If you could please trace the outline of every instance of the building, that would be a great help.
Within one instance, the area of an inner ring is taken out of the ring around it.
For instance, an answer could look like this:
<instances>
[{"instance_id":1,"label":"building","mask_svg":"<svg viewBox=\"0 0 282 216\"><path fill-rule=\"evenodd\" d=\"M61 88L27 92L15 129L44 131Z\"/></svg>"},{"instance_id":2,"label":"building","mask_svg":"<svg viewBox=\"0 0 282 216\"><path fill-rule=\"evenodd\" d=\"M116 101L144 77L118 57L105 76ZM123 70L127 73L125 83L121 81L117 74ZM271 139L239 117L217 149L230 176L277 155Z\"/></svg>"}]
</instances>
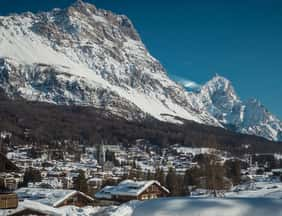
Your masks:
<instances>
[{"instance_id":1,"label":"building","mask_svg":"<svg viewBox=\"0 0 282 216\"><path fill-rule=\"evenodd\" d=\"M101 178L92 178L88 180L87 183L89 186L90 187L94 190L100 189L101 188L103 183L103 179Z\"/></svg>"},{"instance_id":2,"label":"building","mask_svg":"<svg viewBox=\"0 0 282 216\"><path fill-rule=\"evenodd\" d=\"M113 200L111 201L126 202L132 200L144 200L153 199L166 196L169 194L169 190L161 185L158 181L140 181L124 180L117 185L115 186L107 186L95 194L96 199Z\"/></svg>"},{"instance_id":3,"label":"building","mask_svg":"<svg viewBox=\"0 0 282 216\"><path fill-rule=\"evenodd\" d=\"M12 193L2 193L4 194L0 194L0 209L8 209L17 208L18 204L18 198L16 194Z\"/></svg>"},{"instance_id":4,"label":"building","mask_svg":"<svg viewBox=\"0 0 282 216\"><path fill-rule=\"evenodd\" d=\"M17 189L18 188L18 184L17 179L16 179L13 177L6 177L8 178L4 178L4 188L9 191L12 191Z\"/></svg>"},{"instance_id":5,"label":"building","mask_svg":"<svg viewBox=\"0 0 282 216\"><path fill-rule=\"evenodd\" d=\"M3 215L14 216L32 215L41 216L51 216L49 215L56 216L62 216L62 213L56 208L51 207L37 202L28 200L24 200L23 202L19 202L19 203L18 207L14 209L10 209L2 210Z\"/></svg>"},{"instance_id":6,"label":"building","mask_svg":"<svg viewBox=\"0 0 282 216\"><path fill-rule=\"evenodd\" d=\"M0 167L0 172L8 172L19 171L19 168L13 163L8 159L7 158L4 154L0 153L0 162L1 160Z\"/></svg>"},{"instance_id":7,"label":"building","mask_svg":"<svg viewBox=\"0 0 282 216\"><path fill-rule=\"evenodd\" d=\"M108 161L106 161L103 165L102 171L103 170L105 172L112 172L113 168L115 167L113 163L114 162Z\"/></svg>"},{"instance_id":8,"label":"building","mask_svg":"<svg viewBox=\"0 0 282 216\"><path fill-rule=\"evenodd\" d=\"M271 171L273 175L274 176L278 176L278 177L282 176L282 169L272 169Z\"/></svg>"},{"instance_id":9,"label":"building","mask_svg":"<svg viewBox=\"0 0 282 216\"><path fill-rule=\"evenodd\" d=\"M46 205L56 208L68 205L73 205L78 207L82 207L87 206L92 204L94 200L93 198L81 192L74 190L51 189L42 188L21 188L15 191L20 201L27 200L32 200L40 203Z\"/></svg>"},{"instance_id":10,"label":"building","mask_svg":"<svg viewBox=\"0 0 282 216\"><path fill-rule=\"evenodd\" d=\"M13 191L17 189L19 184L23 181L23 174L21 173L9 172L11 173L0 172L0 191L2 192L6 192Z\"/></svg>"}]
</instances>

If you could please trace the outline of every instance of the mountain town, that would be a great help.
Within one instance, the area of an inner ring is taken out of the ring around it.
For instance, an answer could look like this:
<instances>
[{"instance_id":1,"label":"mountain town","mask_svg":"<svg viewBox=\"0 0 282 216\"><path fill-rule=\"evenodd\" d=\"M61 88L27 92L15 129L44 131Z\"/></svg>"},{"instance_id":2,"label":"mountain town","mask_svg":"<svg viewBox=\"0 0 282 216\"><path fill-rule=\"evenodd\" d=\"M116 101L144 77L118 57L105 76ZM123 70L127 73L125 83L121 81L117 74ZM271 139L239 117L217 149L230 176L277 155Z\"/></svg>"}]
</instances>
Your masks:
<instances>
[{"instance_id":1,"label":"mountain town","mask_svg":"<svg viewBox=\"0 0 282 216\"><path fill-rule=\"evenodd\" d=\"M219 216L282 215L282 121L257 99L241 99L230 80L217 74L204 84L188 89L178 81L171 79L164 66L150 54L130 19L124 15L119 15L109 10L99 9L89 1L77 0L65 8L55 8L45 12L26 12L2 16L0 12L0 215L7 216L32 215L134 216L144 215L163 216L176 215L185 216Z\"/></svg>"},{"instance_id":2,"label":"mountain town","mask_svg":"<svg viewBox=\"0 0 282 216\"><path fill-rule=\"evenodd\" d=\"M240 157L235 157L231 153L218 150L214 148L203 148L188 147L176 144L161 149L157 146L144 139L136 140L132 148L120 145L109 145L104 142L88 147L74 143L76 151L62 151L58 149L36 149L31 145L15 146L12 142L13 135L8 132L1 132L1 142L2 146L9 143L6 153L1 155L1 190L6 193L1 194L1 207L6 215L23 215L27 214L44 215L63 215L76 214L82 210L86 216L88 210L93 215L111 215L119 210L123 203L134 200L149 200L164 197L177 197L181 196L198 197L249 197L272 197L279 198L282 194L282 154L253 154L246 149L245 154Z\"/></svg>"}]
</instances>

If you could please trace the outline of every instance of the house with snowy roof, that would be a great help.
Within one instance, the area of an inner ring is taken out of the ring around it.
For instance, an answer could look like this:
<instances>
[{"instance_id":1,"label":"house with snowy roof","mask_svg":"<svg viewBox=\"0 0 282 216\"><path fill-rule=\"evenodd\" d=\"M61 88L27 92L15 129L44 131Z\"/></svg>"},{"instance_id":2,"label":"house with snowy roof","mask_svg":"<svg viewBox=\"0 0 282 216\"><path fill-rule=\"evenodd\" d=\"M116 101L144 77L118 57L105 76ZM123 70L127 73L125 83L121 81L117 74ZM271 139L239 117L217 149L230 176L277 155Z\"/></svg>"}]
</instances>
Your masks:
<instances>
[{"instance_id":1,"label":"house with snowy roof","mask_svg":"<svg viewBox=\"0 0 282 216\"><path fill-rule=\"evenodd\" d=\"M79 191L73 190L54 189L40 188L21 188L15 191L20 201L26 200L30 200L38 202L42 204L56 208L68 205L73 205L79 207L87 206L92 204L94 200L93 198Z\"/></svg>"},{"instance_id":2,"label":"house with snowy roof","mask_svg":"<svg viewBox=\"0 0 282 216\"><path fill-rule=\"evenodd\" d=\"M142 181L124 180L117 185L115 186L107 186L102 189L95 194L95 198L105 200L109 200L121 202L126 202L132 200L144 200L153 199L166 196L169 194L169 190L163 186L157 181L152 180L150 181Z\"/></svg>"},{"instance_id":3,"label":"house with snowy roof","mask_svg":"<svg viewBox=\"0 0 282 216\"><path fill-rule=\"evenodd\" d=\"M3 215L16 216L30 215L47 216L51 216L49 215L56 216L60 216L65 215L63 212L56 208L42 204L38 202L28 200L24 200L22 203L21 201L17 207L17 208L12 209L12 208L4 210L2 210Z\"/></svg>"}]
</instances>

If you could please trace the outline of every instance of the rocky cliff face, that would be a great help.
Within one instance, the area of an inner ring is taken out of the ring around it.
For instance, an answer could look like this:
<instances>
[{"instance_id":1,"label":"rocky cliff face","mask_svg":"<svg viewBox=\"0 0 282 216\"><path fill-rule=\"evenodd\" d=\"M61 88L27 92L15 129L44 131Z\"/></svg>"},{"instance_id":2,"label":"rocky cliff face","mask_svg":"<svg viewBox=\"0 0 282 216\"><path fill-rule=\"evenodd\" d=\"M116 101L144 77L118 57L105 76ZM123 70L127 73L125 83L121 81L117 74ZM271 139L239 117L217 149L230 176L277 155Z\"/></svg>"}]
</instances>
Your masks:
<instances>
[{"instance_id":1,"label":"rocky cliff face","mask_svg":"<svg viewBox=\"0 0 282 216\"><path fill-rule=\"evenodd\" d=\"M73 104L106 109L113 113L131 120L141 119L150 116L165 121L180 122L173 117L176 116L205 124L217 126L235 125L238 131L261 135L271 139L278 139L278 133L267 134L281 129L281 123L271 124L268 132L258 133L262 122L266 123L265 117L263 121L257 119L253 121L246 116L251 105L243 104L237 97L231 84L223 80L216 78L203 87L199 93L188 92L169 78L164 68L147 50L130 20L125 15L117 15L109 11L98 9L93 5L79 1L65 9L55 9L49 12L35 14L29 13L0 17L0 85L11 98L20 97L35 101L43 101L58 104ZM245 118L242 125L242 114ZM250 124L253 129L249 129Z\"/></svg>"},{"instance_id":2,"label":"rocky cliff face","mask_svg":"<svg viewBox=\"0 0 282 216\"><path fill-rule=\"evenodd\" d=\"M247 101L241 101L237 95L230 81L220 76L216 76L202 87L201 91L198 96L202 100L204 107L201 107L204 109L216 118L221 124L238 132L256 135L264 137L268 139L275 140L281 140L282 124L280 120L269 112L267 110L263 105L256 100L252 99Z\"/></svg>"},{"instance_id":3,"label":"rocky cliff face","mask_svg":"<svg viewBox=\"0 0 282 216\"><path fill-rule=\"evenodd\" d=\"M161 120L165 120L169 117L162 115L179 116L199 122L218 125L216 119L198 109L190 99L188 93L180 86L169 79L164 69L158 61L149 54L129 19L123 15L116 15L109 11L99 10L93 5L79 1L65 10L55 9L50 12L36 14L28 13L0 18L0 39L1 73L6 74L1 80L1 87L5 89L9 95L18 95L30 100L37 100L60 104L70 104L87 105L104 108L121 115L127 113L127 118L132 119L136 116L150 115Z\"/></svg>"}]
</instances>

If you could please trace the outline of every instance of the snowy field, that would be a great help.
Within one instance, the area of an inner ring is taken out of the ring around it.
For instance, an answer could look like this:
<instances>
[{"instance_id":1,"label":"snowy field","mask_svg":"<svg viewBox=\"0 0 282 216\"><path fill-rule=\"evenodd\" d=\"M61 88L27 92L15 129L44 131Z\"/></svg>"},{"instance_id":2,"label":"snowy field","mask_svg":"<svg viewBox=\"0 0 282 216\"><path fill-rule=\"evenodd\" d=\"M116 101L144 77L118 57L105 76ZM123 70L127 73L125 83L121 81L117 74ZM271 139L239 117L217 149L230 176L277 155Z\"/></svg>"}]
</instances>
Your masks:
<instances>
[{"instance_id":1,"label":"snowy field","mask_svg":"<svg viewBox=\"0 0 282 216\"><path fill-rule=\"evenodd\" d=\"M50 215L67 216L77 215L82 216L282 216L282 182L264 181L255 181L257 182L247 183L234 187L232 191L225 193L223 198L202 197L195 198L187 197L174 197L143 201L131 201L120 206L96 207L86 207L80 208L73 206L67 206L59 208L55 208L35 201L27 200L20 202L18 209L15 211L27 208L33 210L40 210ZM0 210L0 216L6 216L14 210Z\"/></svg>"},{"instance_id":2,"label":"snowy field","mask_svg":"<svg viewBox=\"0 0 282 216\"><path fill-rule=\"evenodd\" d=\"M243 184L235 187L232 192L225 193L225 197L240 198L267 198L271 198L282 199L282 183L268 182L253 182L255 183Z\"/></svg>"},{"instance_id":3,"label":"snowy field","mask_svg":"<svg viewBox=\"0 0 282 216\"><path fill-rule=\"evenodd\" d=\"M201 198L179 197L172 198L165 198L146 201L143 202L139 201L131 201L120 206L98 207L88 207L80 208L72 206L68 206L57 208L50 207L31 201L27 201L27 200L20 204L20 208L25 206L35 210L40 210L50 215L59 216L70 216L74 215L85 216L282 216L282 199L272 198ZM8 216L11 211L7 210L5 211L0 211L0 216Z\"/></svg>"},{"instance_id":4,"label":"snowy field","mask_svg":"<svg viewBox=\"0 0 282 216\"><path fill-rule=\"evenodd\" d=\"M217 199L201 199L180 197L178 198L156 199L156 200L141 202L132 202L128 204L124 204L113 213L109 214L109 216L179 216L282 216L282 200L278 199L264 198L239 198Z\"/></svg>"}]
</instances>

